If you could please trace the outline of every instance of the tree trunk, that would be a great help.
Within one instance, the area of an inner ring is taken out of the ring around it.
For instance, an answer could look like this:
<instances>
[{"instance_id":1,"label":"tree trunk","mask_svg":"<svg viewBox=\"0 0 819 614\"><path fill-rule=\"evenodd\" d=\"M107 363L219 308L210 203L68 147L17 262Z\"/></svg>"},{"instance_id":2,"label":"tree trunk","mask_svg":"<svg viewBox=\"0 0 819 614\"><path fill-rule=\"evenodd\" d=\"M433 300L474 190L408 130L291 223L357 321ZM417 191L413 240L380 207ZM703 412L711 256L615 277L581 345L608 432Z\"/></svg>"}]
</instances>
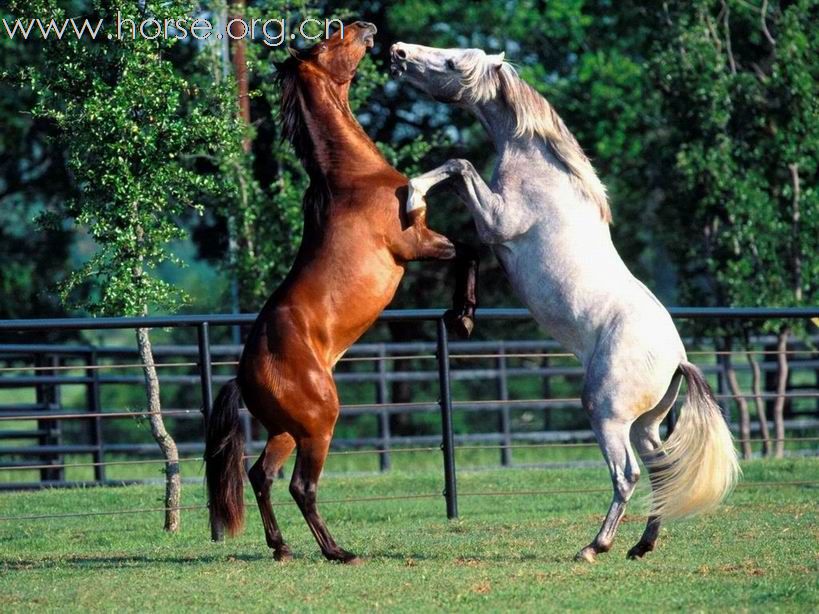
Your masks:
<instances>
[{"instance_id":1,"label":"tree trunk","mask_svg":"<svg viewBox=\"0 0 819 614\"><path fill-rule=\"evenodd\" d=\"M244 20L246 0L234 0L230 7L231 12L229 29L230 37L229 47L237 89L237 113L244 127L249 127L251 119L249 92L249 80L246 53L246 41L244 37L246 26L238 20ZM239 222L233 210L228 210L227 220L228 232L228 255L233 277L231 281L232 311L238 314L241 310L241 283L238 265L238 255L240 247ZM237 178L240 188L240 199L239 216L243 218L242 228L245 240L250 241L251 232L247 224L247 192L243 176L243 169L237 163L236 168ZM249 154L253 145L249 137L246 133L241 143L245 154ZM239 327L234 327L234 343L239 343L241 338Z\"/></svg>"},{"instance_id":2,"label":"tree trunk","mask_svg":"<svg viewBox=\"0 0 819 614\"><path fill-rule=\"evenodd\" d=\"M761 370L758 362L754 357L751 351L747 351L747 358L752 370L752 385L754 398L760 429L760 436L762 440L762 452L763 456L770 456L772 452L768 424L766 403L762 396L761 385Z\"/></svg>"},{"instance_id":3,"label":"tree trunk","mask_svg":"<svg viewBox=\"0 0 819 614\"><path fill-rule=\"evenodd\" d=\"M780 330L777 339L777 356L778 368L777 395L773 410L773 417L775 432L774 458L784 458L784 439L785 435L784 420L784 412L789 372L789 367L787 355L787 345L790 331L787 326L783 326Z\"/></svg>"},{"instance_id":4,"label":"tree trunk","mask_svg":"<svg viewBox=\"0 0 819 614\"><path fill-rule=\"evenodd\" d=\"M160 391L148 329L140 327L136 334L140 358L143 365L150 426L153 437L158 444L165 460L166 487L165 498L165 531L176 532L180 529L181 480L179 468L179 457L177 447L173 439L167 431L161 414Z\"/></svg>"},{"instance_id":5,"label":"tree trunk","mask_svg":"<svg viewBox=\"0 0 819 614\"><path fill-rule=\"evenodd\" d=\"M723 367L726 379L734 399L739 409L739 422L740 446L742 458L746 460L752 458L752 453L750 423L750 415L747 401L743 394L738 382L736 372L733 366L730 351L731 344L729 340L725 345L726 352L723 356Z\"/></svg>"},{"instance_id":6,"label":"tree trunk","mask_svg":"<svg viewBox=\"0 0 819 614\"><path fill-rule=\"evenodd\" d=\"M250 125L250 117L249 82L246 55L246 38L239 38L247 28L237 21L233 21L230 27L232 58L237 85L238 101L238 112L245 125ZM240 20L244 19L246 0L235 0L232 4L233 13L231 20ZM246 154L251 151L251 140L246 136L242 143Z\"/></svg>"}]
</instances>

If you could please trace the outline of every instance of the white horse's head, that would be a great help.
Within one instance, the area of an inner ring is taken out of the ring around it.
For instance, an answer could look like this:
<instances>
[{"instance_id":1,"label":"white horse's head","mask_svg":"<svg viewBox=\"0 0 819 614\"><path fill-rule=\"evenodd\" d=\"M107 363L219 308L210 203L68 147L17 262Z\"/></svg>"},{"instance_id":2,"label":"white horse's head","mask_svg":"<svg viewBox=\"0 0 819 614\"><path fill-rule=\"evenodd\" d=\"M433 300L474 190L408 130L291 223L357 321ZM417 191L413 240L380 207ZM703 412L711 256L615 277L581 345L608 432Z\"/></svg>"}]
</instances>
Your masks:
<instances>
[{"instance_id":1,"label":"white horse's head","mask_svg":"<svg viewBox=\"0 0 819 614\"><path fill-rule=\"evenodd\" d=\"M391 73L395 77L404 79L433 98L445 103L475 102L485 97L483 85L493 81L490 77L492 72L499 70L504 65L504 54L490 55L479 49L442 49L398 42L391 47Z\"/></svg>"}]
</instances>

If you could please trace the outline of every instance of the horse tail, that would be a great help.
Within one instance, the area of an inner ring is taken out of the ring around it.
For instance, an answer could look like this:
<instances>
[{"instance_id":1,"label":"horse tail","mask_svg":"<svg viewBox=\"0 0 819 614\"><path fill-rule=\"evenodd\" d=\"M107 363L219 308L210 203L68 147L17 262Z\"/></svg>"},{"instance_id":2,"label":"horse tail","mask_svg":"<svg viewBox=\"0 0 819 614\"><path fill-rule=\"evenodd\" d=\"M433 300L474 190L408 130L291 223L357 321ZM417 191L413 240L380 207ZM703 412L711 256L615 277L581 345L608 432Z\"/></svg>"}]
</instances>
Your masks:
<instances>
[{"instance_id":1,"label":"horse tail","mask_svg":"<svg viewBox=\"0 0 819 614\"><path fill-rule=\"evenodd\" d=\"M206 473L206 480L209 497L209 517L214 539L220 539L222 527L226 528L229 535L233 536L240 532L244 523L243 481L244 477L243 455L244 451L244 435L239 418L239 411L241 404L241 390L235 377L223 387L216 398L207 426L205 453Z\"/></svg>"},{"instance_id":2,"label":"horse tail","mask_svg":"<svg viewBox=\"0 0 819 614\"><path fill-rule=\"evenodd\" d=\"M653 500L652 514L664 519L685 517L713 509L723 500L736 484L741 472L732 436L711 389L700 369L688 362L682 362L678 369L686 379L688 386L687 398L680 412L680 416L672 433L664 443L661 452L652 463Z\"/></svg>"}]
</instances>

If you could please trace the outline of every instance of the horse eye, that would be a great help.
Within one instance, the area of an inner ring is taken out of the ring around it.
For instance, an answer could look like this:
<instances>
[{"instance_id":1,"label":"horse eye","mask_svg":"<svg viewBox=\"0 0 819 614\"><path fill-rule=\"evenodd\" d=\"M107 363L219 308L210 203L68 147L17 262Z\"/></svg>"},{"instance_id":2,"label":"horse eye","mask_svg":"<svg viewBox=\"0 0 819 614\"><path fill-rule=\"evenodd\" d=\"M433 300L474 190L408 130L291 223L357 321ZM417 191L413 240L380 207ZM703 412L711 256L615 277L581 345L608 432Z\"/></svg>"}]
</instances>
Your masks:
<instances>
[{"instance_id":1,"label":"horse eye","mask_svg":"<svg viewBox=\"0 0 819 614\"><path fill-rule=\"evenodd\" d=\"M446 65L447 69L451 70L455 70L456 69L454 61L451 59L447 59L446 61Z\"/></svg>"}]
</instances>

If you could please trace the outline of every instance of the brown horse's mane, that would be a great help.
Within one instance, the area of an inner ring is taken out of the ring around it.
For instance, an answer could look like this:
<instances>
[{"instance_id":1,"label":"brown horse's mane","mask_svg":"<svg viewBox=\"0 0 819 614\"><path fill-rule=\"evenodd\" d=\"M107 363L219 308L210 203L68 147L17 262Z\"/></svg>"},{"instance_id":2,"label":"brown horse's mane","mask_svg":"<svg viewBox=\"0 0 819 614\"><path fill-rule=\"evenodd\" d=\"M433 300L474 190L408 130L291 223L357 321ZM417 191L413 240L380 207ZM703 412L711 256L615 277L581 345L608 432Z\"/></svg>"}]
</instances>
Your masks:
<instances>
[{"instance_id":1,"label":"brown horse's mane","mask_svg":"<svg viewBox=\"0 0 819 614\"><path fill-rule=\"evenodd\" d=\"M317 229L321 228L328 214L331 198L322 176L315 149L299 99L298 65L301 60L296 57L291 57L277 65L276 79L281 88L280 112L282 121L282 138L287 139L293 146L296 154L311 180L303 199L303 208L306 226L313 226Z\"/></svg>"}]
</instances>

